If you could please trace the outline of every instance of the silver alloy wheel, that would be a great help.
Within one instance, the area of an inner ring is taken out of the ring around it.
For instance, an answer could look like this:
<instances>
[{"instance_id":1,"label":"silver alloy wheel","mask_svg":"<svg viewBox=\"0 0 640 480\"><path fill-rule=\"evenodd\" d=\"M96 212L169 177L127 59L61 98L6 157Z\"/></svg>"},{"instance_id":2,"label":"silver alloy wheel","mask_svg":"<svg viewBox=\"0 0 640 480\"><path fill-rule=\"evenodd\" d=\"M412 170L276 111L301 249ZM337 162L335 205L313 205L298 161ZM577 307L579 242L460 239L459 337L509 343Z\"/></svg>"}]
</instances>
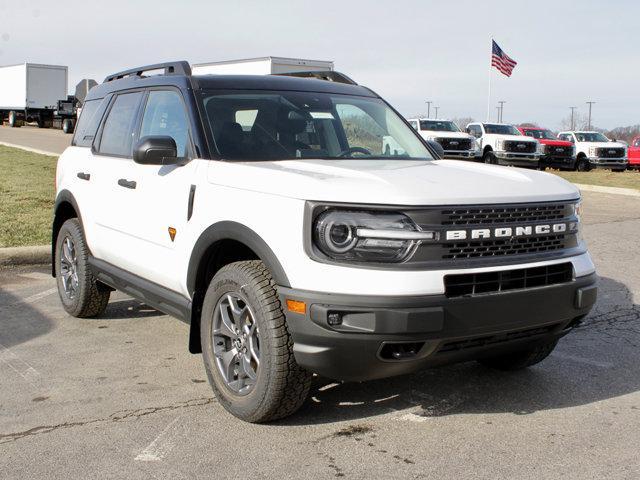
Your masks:
<instances>
[{"instance_id":1,"label":"silver alloy wheel","mask_svg":"<svg viewBox=\"0 0 640 480\"><path fill-rule=\"evenodd\" d=\"M260 339L258 326L253 313L248 303L239 293L231 292L224 295L219 301L214 311L213 326L213 340L215 363L228 388L238 395L246 395L252 390L256 383L260 359Z\"/></svg>"},{"instance_id":2,"label":"silver alloy wheel","mask_svg":"<svg viewBox=\"0 0 640 480\"><path fill-rule=\"evenodd\" d=\"M77 254L73 240L69 235L62 240L61 249L59 253L61 265L60 269L60 273L64 290L68 299L73 300L76 296L79 284L77 262Z\"/></svg>"}]
</instances>

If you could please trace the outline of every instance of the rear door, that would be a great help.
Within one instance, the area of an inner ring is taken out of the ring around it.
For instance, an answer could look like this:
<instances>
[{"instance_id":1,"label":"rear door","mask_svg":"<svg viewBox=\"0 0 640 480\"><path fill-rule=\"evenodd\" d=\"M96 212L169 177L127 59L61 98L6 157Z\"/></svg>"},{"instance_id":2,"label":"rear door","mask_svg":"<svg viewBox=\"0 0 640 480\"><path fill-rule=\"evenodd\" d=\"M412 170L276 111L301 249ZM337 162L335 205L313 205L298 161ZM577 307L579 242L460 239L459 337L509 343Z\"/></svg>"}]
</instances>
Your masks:
<instances>
[{"instance_id":1,"label":"rear door","mask_svg":"<svg viewBox=\"0 0 640 480\"><path fill-rule=\"evenodd\" d=\"M93 144L93 159L95 163L93 167L92 182L95 177L96 196L94 202L97 211L95 221L97 238L93 252L96 257L129 271L133 259L139 246L132 240L131 229L136 220L131 209L139 200L137 193L137 172L132 157L132 150L136 135L141 103L144 95L144 91L119 92L111 101L105 119Z\"/></svg>"}]
</instances>

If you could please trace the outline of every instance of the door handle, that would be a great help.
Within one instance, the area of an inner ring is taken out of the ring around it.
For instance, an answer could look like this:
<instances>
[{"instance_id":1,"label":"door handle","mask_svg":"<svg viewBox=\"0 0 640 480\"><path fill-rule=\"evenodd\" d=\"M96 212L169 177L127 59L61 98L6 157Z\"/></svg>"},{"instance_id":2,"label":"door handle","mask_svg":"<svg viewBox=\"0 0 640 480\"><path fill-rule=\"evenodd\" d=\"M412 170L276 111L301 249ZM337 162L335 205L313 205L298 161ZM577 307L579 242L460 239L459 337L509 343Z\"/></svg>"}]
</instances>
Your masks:
<instances>
[{"instance_id":1,"label":"door handle","mask_svg":"<svg viewBox=\"0 0 640 480\"><path fill-rule=\"evenodd\" d=\"M137 185L136 181L131 181L124 179L119 179L117 183L120 186L131 189L135 189Z\"/></svg>"},{"instance_id":2,"label":"door handle","mask_svg":"<svg viewBox=\"0 0 640 480\"><path fill-rule=\"evenodd\" d=\"M78 171L77 176L79 179L89 181L90 179L90 174L82 172L79 172Z\"/></svg>"}]
</instances>

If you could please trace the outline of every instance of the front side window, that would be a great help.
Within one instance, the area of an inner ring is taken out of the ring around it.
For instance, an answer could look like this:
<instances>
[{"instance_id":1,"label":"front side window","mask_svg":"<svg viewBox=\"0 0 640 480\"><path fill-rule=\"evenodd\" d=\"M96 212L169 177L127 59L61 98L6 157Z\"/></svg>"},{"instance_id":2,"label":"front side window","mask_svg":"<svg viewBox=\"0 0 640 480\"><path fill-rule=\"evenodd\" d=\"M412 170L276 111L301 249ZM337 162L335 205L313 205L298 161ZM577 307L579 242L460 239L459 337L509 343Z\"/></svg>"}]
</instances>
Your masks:
<instances>
[{"instance_id":1,"label":"front side window","mask_svg":"<svg viewBox=\"0 0 640 480\"><path fill-rule=\"evenodd\" d=\"M187 157L187 147L189 140L189 134L188 121L181 96L178 92L171 90L164 91L156 90L151 90L149 94L141 126L140 138L153 135L160 135L172 137L176 143L178 157Z\"/></svg>"},{"instance_id":2,"label":"front side window","mask_svg":"<svg viewBox=\"0 0 640 480\"><path fill-rule=\"evenodd\" d=\"M132 144L134 133L135 122L139 104L142 97L142 92L119 94L116 98L104 124L99 148L99 152L103 154L130 157L132 153Z\"/></svg>"},{"instance_id":3,"label":"front side window","mask_svg":"<svg viewBox=\"0 0 640 480\"><path fill-rule=\"evenodd\" d=\"M85 101L80 111L80 115L75 130L72 144L76 146L85 147L90 147L93 142L95 136L108 102L102 99L91 100Z\"/></svg>"},{"instance_id":4,"label":"front side window","mask_svg":"<svg viewBox=\"0 0 640 480\"><path fill-rule=\"evenodd\" d=\"M533 130L527 129L529 130L525 130L525 135L538 139L547 139L551 140L555 139L551 131L544 129L539 129Z\"/></svg>"},{"instance_id":5,"label":"front side window","mask_svg":"<svg viewBox=\"0 0 640 480\"><path fill-rule=\"evenodd\" d=\"M460 130L457 125L453 122L449 121L421 120L420 125L421 130L435 131L454 132L459 132Z\"/></svg>"},{"instance_id":6,"label":"front side window","mask_svg":"<svg viewBox=\"0 0 640 480\"><path fill-rule=\"evenodd\" d=\"M414 130L380 99L375 98L325 93L284 91L232 92L204 92L201 97L209 129L220 155L228 160L283 160L301 158L329 159L364 158L432 159L431 155Z\"/></svg>"}]
</instances>

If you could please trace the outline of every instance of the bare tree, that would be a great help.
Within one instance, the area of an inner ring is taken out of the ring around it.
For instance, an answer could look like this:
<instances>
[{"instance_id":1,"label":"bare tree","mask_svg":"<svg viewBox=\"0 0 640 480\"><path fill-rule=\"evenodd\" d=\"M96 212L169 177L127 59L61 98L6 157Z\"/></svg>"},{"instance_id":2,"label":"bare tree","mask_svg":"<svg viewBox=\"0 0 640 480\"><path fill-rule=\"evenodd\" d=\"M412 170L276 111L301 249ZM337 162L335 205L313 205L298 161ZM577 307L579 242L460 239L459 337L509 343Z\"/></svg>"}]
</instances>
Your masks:
<instances>
[{"instance_id":1,"label":"bare tree","mask_svg":"<svg viewBox=\"0 0 640 480\"><path fill-rule=\"evenodd\" d=\"M453 118L452 121L462 130L464 130L468 124L474 122L474 118L470 117L461 117L459 118Z\"/></svg>"},{"instance_id":2,"label":"bare tree","mask_svg":"<svg viewBox=\"0 0 640 480\"><path fill-rule=\"evenodd\" d=\"M560 130L572 130L570 129L579 130L583 130L588 128L588 115L576 112L573 119L574 124L572 127L571 120L572 122L571 114L561 120L560 125Z\"/></svg>"}]
</instances>

